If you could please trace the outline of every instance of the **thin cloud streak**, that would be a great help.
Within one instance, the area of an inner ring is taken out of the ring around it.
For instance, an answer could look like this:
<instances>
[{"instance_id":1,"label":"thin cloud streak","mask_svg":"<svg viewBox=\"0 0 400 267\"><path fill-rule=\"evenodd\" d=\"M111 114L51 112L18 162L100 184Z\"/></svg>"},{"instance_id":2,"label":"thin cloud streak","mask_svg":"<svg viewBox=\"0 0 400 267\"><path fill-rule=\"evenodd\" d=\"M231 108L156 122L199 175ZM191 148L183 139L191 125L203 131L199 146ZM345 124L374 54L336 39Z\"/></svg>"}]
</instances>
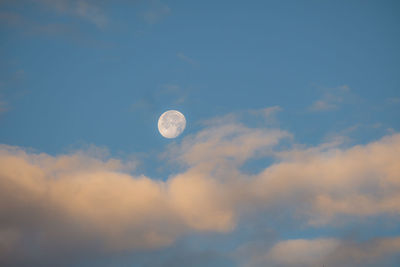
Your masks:
<instances>
[{"instance_id":1,"label":"thin cloud streak","mask_svg":"<svg viewBox=\"0 0 400 267\"><path fill-rule=\"evenodd\" d=\"M0 98L0 115L1 115L9 110L9 108L7 102L5 102L5 101L1 99L1 96Z\"/></svg>"},{"instance_id":2,"label":"thin cloud streak","mask_svg":"<svg viewBox=\"0 0 400 267\"><path fill-rule=\"evenodd\" d=\"M183 53L182 52L178 52L177 55L178 58L183 61L190 64L191 65L196 66L197 64L197 62Z\"/></svg>"},{"instance_id":3,"label":"thin cloud streak","mask_svg":"<svg viewBox=\"0 0 400 267\"><path fill-rule=\"evenodd\" d=\"M282 240L273 245L268 251L259 251L255 254L251 254L251 250L241 254L243 257L247 252L249 257L243 261L243 265L249 267L274 266L295 266L299 267L318 266L377 266L377 264L382 264L388 266L382 262L391 261L393 257L400 253L400 237L394 237L390 238L379 238L368 240L361 242L356 242L349 240L344 240L333 238L299 239Z\"/></svg>"},{"instance_id":4,"label":"thin cloud streak","mask_svg":"<svg viewBox=\"0 0 400 267\"><path fill-rule=\"evenodd\" d=\"M142 15L146 23L151 24L156 24L170 14L171 10L167 5L157 0L152 0L154 1L150 1L150 8L145 12Z\"/></svg>"},{"instance_id":5,"label":"thin cloud streak","mask_svg":"<svg viewBox=\"0 0 400 267\"><path fill-rule=\"evenodd\" d=\"M99 6L92 1L82 0L33 0L36 2L44 6L51 8L57 12L72 15L78 17L91 23L102 29L106 27L109 21L107 17Z\"/></svg>"},{"instance_id":6,"label":"thin cloud streak","mask_svg":"<svg viewBox=\"0 0 400 267\"><path fill-rule=\"evenodd\" d=\"M340 107L341 104L346 101L348 97L350 92L350 88L346 85L345 85L335 88L325 89L325 91L321 99L316 100L308 109L310 111L316 112L334 110Z\"/></svg>"}]
</instances>

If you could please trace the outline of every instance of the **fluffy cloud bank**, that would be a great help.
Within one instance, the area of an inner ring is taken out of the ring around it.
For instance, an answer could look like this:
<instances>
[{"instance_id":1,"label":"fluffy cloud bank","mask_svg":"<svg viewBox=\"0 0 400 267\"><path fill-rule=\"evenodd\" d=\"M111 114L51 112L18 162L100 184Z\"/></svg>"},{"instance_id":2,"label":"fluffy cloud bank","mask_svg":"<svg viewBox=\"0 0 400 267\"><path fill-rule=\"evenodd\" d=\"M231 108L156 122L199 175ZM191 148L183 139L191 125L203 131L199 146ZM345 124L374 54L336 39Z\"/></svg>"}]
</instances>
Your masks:
<instances>
[{"instance_id":1,"label":"fluffy cloud bank","mask_svg":"<svg viewBox=\"0 0 400 267\"><path fill-rule=\"evenodd\" d=\"M247 127L237 122L223 125L211 126L195 135L186 137L181 144L170 147L166 155L177 159L186 169L162 182L145 176L133 176L128 173L124 164L117 159L105 159L81 152L67 155L53 156L28 152L20 148L5 146L0 146L0 263L13 263L30 262L61 254L65 256L74 255L79 251L115 252L156 248L168 245L185 233L196 231L228 232L235 228L240 213L281 208L289 208L310 224L330 224L340 215L361 216L371 216L383 214L400 215L400 134L391 135L366 145L344 148L323 144L318 147L281 149L279 143L292 136L285 131ZM247 161L260 156L274 157L275 162L256 175L242 173L240 168ZM329 249L332 243L328 240L324 243Z\"/></svg>"}]
</instances>

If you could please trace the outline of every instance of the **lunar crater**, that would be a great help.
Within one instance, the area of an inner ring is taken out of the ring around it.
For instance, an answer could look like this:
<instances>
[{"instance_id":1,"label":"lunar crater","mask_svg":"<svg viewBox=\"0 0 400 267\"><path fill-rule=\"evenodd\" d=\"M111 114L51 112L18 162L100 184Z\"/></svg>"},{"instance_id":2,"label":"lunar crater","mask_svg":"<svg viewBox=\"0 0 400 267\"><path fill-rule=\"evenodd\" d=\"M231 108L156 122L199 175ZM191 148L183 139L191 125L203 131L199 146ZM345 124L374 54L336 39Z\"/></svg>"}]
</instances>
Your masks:
<instances>
[{"instance_id":1,"label":"lunar crater","mask_svg":"<svg viewBox=\"0 0 400 267\"><path fill-rule=\"evenodd\" d=\"M184 130L186 126L186 120L183 114L180 112L176 110L168 110L161 115L158 121L158 129L161 135L166 138L175 138L181 134Z\"/></svg>"}]
</instances>

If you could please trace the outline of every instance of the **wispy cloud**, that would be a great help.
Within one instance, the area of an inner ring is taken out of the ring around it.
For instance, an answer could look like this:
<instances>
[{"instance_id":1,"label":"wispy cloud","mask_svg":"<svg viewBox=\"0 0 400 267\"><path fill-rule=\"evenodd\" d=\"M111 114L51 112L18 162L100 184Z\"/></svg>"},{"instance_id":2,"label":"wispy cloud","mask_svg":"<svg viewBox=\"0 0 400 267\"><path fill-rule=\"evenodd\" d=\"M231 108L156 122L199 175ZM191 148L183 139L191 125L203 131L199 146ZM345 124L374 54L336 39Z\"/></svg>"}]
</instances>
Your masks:
<instances>
[{"instance_id":1,"label":"wispy cloud","mask_svg":"<svg viewBox=\"0 0 400 267\"><path fill-rule=\"evenodd\" d=\"M264 266L295 266L299 267L318 266L377 266L377 264L381 264L385 266L392 266L388 261L392 258L400 253L400 237L395 237L391 238L379 238L368 240L361 242L357 242L350 240L344 240L333 238L301 239L295 239L279 241L268 250L264 251L260 250L255 254L251 254L252 251L242 251L242 257L246 252L249 257L244 260L242 260L245 266L253 267Z\"/></svg>"},{"instance_id":2,"label":"wispy cloud","mask_svg":"<svg viewBox=\"0 0 400 267\"><path fill-rule=\"evenodd\" d=\"M22 16L16 13L10 12L0 12L0 21L1 21L3 25L14 26L19 26L22 22L24 20Z\"/></svg>"},{"instance_id":3,"label":"wispy cloud","mask_svg":"<svg viewBox=\"0 0 400 267\"><path fill-rule=\"evenodd\" d=\"M15 62L6 60L3 64L8 70L3 73L0 83L0 116L9 111L13 109L13 103L18 99L26 95L29 90L23 88L26 82L26 74L24 70L16 67Z\"/></svg>"},{"instance_id":4,"label":"wispy cloud","mask_svg":"<svg viewBox=\"0 0 400 267\"><path fill-rule=\"evenodd\" d=\"M109 21L107 17L102 10L98 4L98 2L87 0L32 0L57 12L75 16L82 19L87 21L95 25L100 28L106 27Z\"/></svg>"},{"instance_id":5,"label":"wispy cloud","mask_svg":"<svg viewBox=\"0 0 400 267\"><path fill-rule=\"evenodd\" d=\"M261 121L263 126L267 125L269 126L276 125L277 121L276 117L279 112L283 110L280 106L272 106L268 107L256 109L251 109L234 112L228 113L224 115L202 121L202 125L203 124L207 126L223 125L229 123L234 123L237 121L247 121L252 120Z\"/></svg>"},{"instance_id":6,"label":"wispy cloud","mask_svg":"<svg viewBox=\"0 0 400 267\"><path fill-rule=\"evenodd\" d=\"M154 24L160 21L168 15L170 14L171 10L168 6L160 1L156 0L152 0L151 2L150 0L150 5L149 9L142 14L145 21L149 24Z\"/></svg>"},{"instance_id":7,"label":"wispy cloud","mask_svg":"<svg viewBox=\"0 0 400 267\"><path fill-rule=\"evenodd\" d=\"M169 100L172 104L177 105L184 103L186 99L188 96L188 90L186 90L179 85L177 84L170 83L168 84L161 85L157 93L160 97L168 97L172 98Z\"/></svg>"},{"instance_id":8,"label":"wispy cloud","mask_svg":"<svg viewBox=\"0 0 400 267\"><path fill-rule=\"evenodd\" d=\"M387 102L391 104L400 104L400 97L390 97L392 98L387 98Z\"/></svg>"},{"instance_id":9,"label":"wispy cloud","mask_svg":"<svg viewBox=\"0 0 400 267\"><path fill-rule=\"evenodd\" d=\"M316 239L312 240L299 239L295 240L288 240L282 241L274 245L268 252L265 256L263 260L265 261L264 264L268 262L270 263L281 264L287 266L316 266L322 263L323 265L323 260L326 256L337 248L339 244L338 240L332 239Z\"/></svg>"},{"instance_id":10,"label":"wispy cloud","mask_svg":"<svg viewBox=\"0 0 400 267\"><path fill-rule=\"evenodd\" d=\"M178 58L183 61L192 65L197 65L197 62L191 58L187 56L183 53L182 52L178 52L177 55Z\"/></svg>"},{"instance_id":11,"label":"wispy cloud","mask_svg":"<svg viewBox=\"0 0 400 267\"><path fill-rule=\"evenodd\" d=\"M99 28L103 29L109 24L109 20L98 3L98 2L87 0L30 0L36 3L40 6L52 12L78 18L95 25ZM39 28L40 26L57 25L56 23L52 23L44 25L41 24L12 11L4 11L0 13L0 20L10 26L28 26L36 28ZM34 25L30 24L34 23Z\"/></svg>"},{"instance_id":12,"label":"wispy cloud","mask_svg":"<svg viewBox=\"0 0 400 267\"><path fill-rule=\"evenodd\" d=\"M84 33L81 28L76 26L76 24L68 24L56 22L48 22L44 23L40 21L19 14L14 12L0 12L0 23L16 29L23 34L30 37L33 36L41 35L58 36L67 38L69 40L85 45L89 45L92 47L103 47L111 45L93 38L88 34Z\"/></svg>"},{"instance_id":13,"label":"wispy cloud","mask_svg":"<svg viewBox=\"0 0 400 267\"><path fill-rule=\"evenodd\" d=\"M346 99L347 96L350 91L350 89L347 85L343 85L335 88L325 89L325 91L321 99L319 99L312 103L310 107L308 109L311 111L325 111L337 109Z\"/></svg>"},{"instance_id":14,"label":"wispy cloud","mask_svg":"<svg viewBox=\"0 0 400 267\"><path fill-rule=\"evenodd\" d=\"M140 110L154 111L157 109L154 107L161 105L161 103L166 103L170 106L174 106L183 104L187 99L189 94L188 90L177 84L173 83L168 83L160 85L152 91L148 91L145 96L137 100L131 105L131 109L135 111Z\"/></svg>"},{"instance_id":15,"label":"wispy cloud","mask_svg":"<svg viewBox=\"0 0 400 267\"><path fill-rule=\"evenodd\" d=\"M5 101L0 98L0 115L6 112L7 110L8 112L8 105Z\"/></svg>"},{"instance_id":16,"label":"wispy cloud","mask_svg":"<svg viewBox=\"0 0 400 267\"><path fill-rule=\"evenodd\" d=\"M2 89L3 91L4 83L0 81L0 115L4 113L8 110L8 104L5 99L3 95L1 93Z\"/></svg>"},{"instance_id":17,"label":"wispy cloud","mask_svg":"<svg viewBox=\"0 0 400 267\"><path fill-rule=\"evenodd\" d=\"M273 107L268 107L266 108L249 110L248 113L254 115L262 116L265 120L266 122L271 123L275 123L277 122L276 117L277 113L278 113L283 110L280 106L271 106Z\"/></svg>"}]
</instances>

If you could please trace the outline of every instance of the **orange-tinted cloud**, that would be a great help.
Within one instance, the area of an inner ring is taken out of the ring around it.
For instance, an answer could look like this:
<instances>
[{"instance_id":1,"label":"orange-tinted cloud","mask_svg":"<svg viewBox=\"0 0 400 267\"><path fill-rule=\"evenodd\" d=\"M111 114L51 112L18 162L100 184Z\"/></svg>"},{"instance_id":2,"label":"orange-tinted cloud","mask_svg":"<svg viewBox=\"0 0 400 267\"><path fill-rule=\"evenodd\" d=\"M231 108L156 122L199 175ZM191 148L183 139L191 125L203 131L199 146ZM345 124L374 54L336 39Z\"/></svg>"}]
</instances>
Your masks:
<instances>
[{"instance_id":1,"label":"orange-tinted cloud","mask_svg":"<svg viewBox=\"0 0 400 267\"><path fill-rule=\"evenodd\" d=\"M171 176L165 181L157 181L145 176L134 176L129 174L126 164L116 159L103 159L96 156L81 152L68 155L52 156L45 154L29 153L19 148L4 146L0 147L0 256L7 261L32 257L33 246L47 255L78 249L110 252L154 248L169 245L181 235L192 231L211 231L224 233L234 229L239 215L244 212L290 207L309 223L332 223L339 215L366 216L400 213L400 134L393 135L363 146L356 146L345 149L332 145L322 145L312 148L281 150L278 145L282 139L290 138L290 134L284 131L249 127L237 123L210 126L197 134L184 139L182 144L173 146L166 153L185 166L185 171ZM259 156L276 157L276 163L254 176L240 172L240 168L246 161Z\"/></svg>"},{"instance_id":2,"label":"orange-tinted cloud","mask_svg":"<svg viewBox=\"0 0 400 267\"><path fill-rule=\"evenodd\" d=\"M327 223L336 215L340 214L366 216L387 213L396 215L400 213L400 167L398 163L400 158L400 135L397 134L363 146L356 146L346 149L341 149L322 146L318 148L291 151L284 153L282 161L264 170L255 180L254 193L266 202L271 203L290 203L294 201L298 203L303 203L303 208L298 210L308 214L311 223Z\"/></svg>"},{"instance_id":3,"label":"orange-tinted cloud","mask_svg":"<svg viewBox=\"0 0 400 267\"><path fill-rule=\"evenodd\" d=\"M180 234L188 230L207 230L224 231L232 227L232 213L221 202L211 203L219 196L218 183L204 176L191 173L171 179L166 183L152 180L144 176L133 177L116 169L121 163L115 160L103 161L75 154L67 156L53 157L41 154L29 154L14 149L2 148L0 155L0 198L1 234L2 238L8 238L10 231L21 238L25 235L35 235L39 244L50 249L53 245L68 246L75 243L81 244L99 241L99 250L120 251L138 248L150 248L168 245Z\"/></svg>"}]
</instances>

